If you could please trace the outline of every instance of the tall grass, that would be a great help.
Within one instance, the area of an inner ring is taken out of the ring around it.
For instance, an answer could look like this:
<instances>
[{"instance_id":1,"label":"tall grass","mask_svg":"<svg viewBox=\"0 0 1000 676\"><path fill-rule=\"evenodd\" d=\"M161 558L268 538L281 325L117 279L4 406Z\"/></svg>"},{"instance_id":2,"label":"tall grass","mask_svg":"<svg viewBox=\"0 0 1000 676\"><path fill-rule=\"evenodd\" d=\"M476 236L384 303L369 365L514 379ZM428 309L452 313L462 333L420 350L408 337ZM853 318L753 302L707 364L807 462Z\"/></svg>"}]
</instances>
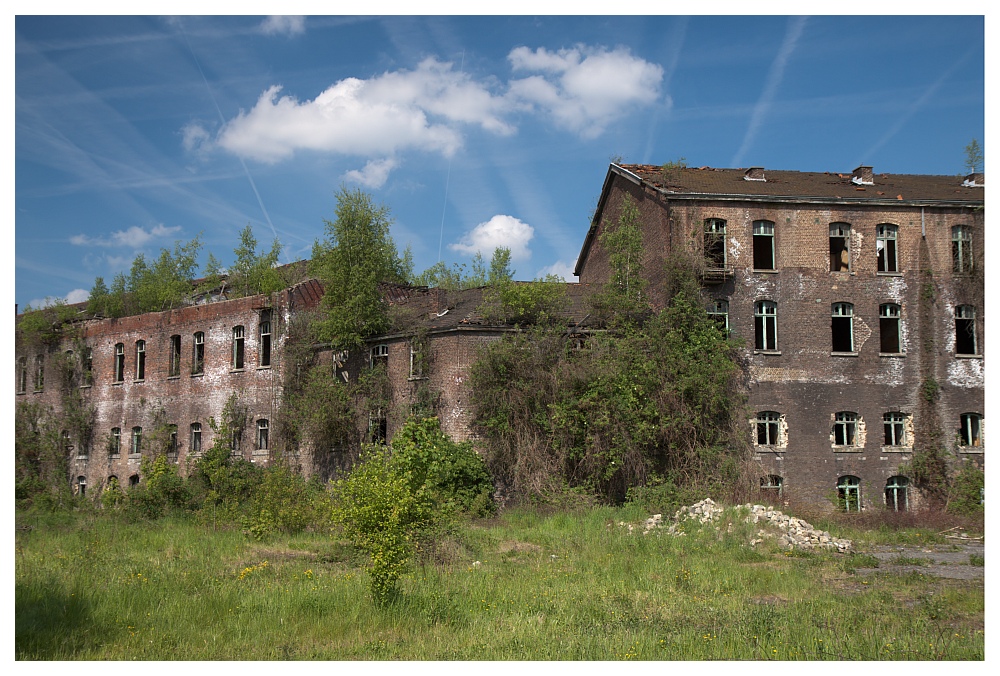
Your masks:
<instances>
[{"instance_id":1,"label":"tall grass","mask_svg":"<svg viewBox=\"0 0 1000 676\"><path fill-rule=\"evenodd\" d=\"M131 524L103 515L49 516L19 513L15 571L16 655L18 659L484 659L492 660L765 659L984 659L984 599L982 583L953 583L917 573L855 576L841 555L820 552L793 555L763 544L752 550L744 544L755 530L742 522L679 536L629 534L619 521L639 523L646 515L634 509L594 508L571 513L513 510L492 521L463 524L429 550L401 582L401 594L382 608L370 602L362 560L348 545L328 536L307 533L254 544L241 534L183 520Z\"/></svg>"}]
</instances>

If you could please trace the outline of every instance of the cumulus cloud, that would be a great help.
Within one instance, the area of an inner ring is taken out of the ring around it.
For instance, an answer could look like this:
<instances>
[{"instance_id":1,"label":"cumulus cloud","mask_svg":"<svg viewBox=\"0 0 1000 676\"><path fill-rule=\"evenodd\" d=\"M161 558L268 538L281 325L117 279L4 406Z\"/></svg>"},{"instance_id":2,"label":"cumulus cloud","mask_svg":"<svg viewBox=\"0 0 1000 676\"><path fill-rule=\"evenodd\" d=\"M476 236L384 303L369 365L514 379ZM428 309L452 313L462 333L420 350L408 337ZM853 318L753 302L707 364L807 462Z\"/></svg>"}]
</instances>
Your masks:
<instances>
[{"instance_id":1,"label":"cumulus cloud","mask_svg":"<svg viewBox=\"0 0 1000 676\"><path fill-rule=\"evenodd\" d=\"M554 275L559 277L566 281L578 281L574 273L576 261L568 264L561 260L557 260L554 264L541 268L537 274L537 278L542 278L548 275Z\"/></svg>"},{"instance_id":2,"label":"cumulus cloud","mask_svg":"<svg viewBox=\"0 0 1000 676\"><path fill-rule=\"evenodd\" d=\"M497 246L510 248L512 260L526 260L532 255L527 245L533 237L534 231L533 227L512 216L497 214L488 221L481 223L467 233L457 242L449 245L449 249L468 255L480 253L488 260Z\"/></svg>"},{"instance_id":3,"label":"cumulus cloud","mask_svg":"<svg viewBox=\"0 0 1000 676\"><path fill-rule=\"evenodd\" d=\"M68 304L83 302L89 299L89 291L84 289L74 289L68 293L65 299Z\"/></svg>"},{"instance_id":4,"label":"cumulus cloud","mask_svg":"<svg viewBox=\"0 0 1000 676\"><path fill-rule=\"evenodd\" d=\"M304 33L305 29L303 16L269 16L261 23L260 28L261 32L267 35L275 35L282 34L290 37Z\"/></svg>"},{"instance_id":5,"label":"cumulus cloud","mask_svg":"<svg viewBox=\"0 0 1000 676\"><path fill-rule=\"evenodd\" d=\"M632 55L626 47L610 50L579 45L573 48L551 52L544 48L517 47L509 53L508 58L514 71L541 73L510 81L509 93L512 98L551 115L559 126L589 138L599 136L611 122L636 107L652 104L659 98L664 68Z\"/></svg>"},{"instance_id":6,"label":"cumulus cloud","mask_svg":"<svg viewBox=\"0 0 1000 676\"><path fill-rule=\"evenodd\" d=\"M126 230L120 230L111 233L110 237L105 238L99 237L90 237L84 234L75 235L70 238L70 243L80 246L126 247L140 248L152 239L165 237L182 231L180 226L167 227L159 224L148 230L136 226L132 226Z\"/></svg>"},{"instance_id":7,"label":"cumulus cloud","mask_svg":"<svg viewBox=\"0 0 1000 676\"><path fill-rule=\"evenodd\" d=\"M347 181L357 183L370 189L377 189L382 187L385 183L391 170L398 166L397 161L391 158L387 158L379 160L370 160L361 170L350 170L343 175L343 179Z\"/></svg>"},{"instance_id":8,"label":"cumulus cloud","mask_svg":"<svg viewBox=\"0 0 1000 676\"><path fill-rule=\"evenodd\" d=\"M210 141L210 134L203 126L197 123L191 123L182 128L181 132L183 138L182 143L185 150L189 152L196 151L205 146Z\"/></svg>"}]
</instances>

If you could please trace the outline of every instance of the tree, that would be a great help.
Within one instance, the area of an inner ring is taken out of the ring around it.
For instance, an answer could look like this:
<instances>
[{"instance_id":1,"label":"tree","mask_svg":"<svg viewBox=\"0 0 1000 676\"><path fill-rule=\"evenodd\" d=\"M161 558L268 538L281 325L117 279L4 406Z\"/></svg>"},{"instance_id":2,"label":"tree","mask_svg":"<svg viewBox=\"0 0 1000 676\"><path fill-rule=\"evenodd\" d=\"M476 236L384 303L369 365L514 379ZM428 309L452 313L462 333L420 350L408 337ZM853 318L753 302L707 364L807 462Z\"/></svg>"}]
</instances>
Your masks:
<instances>
[{"instance_id":1,"label":"tree","mask_svg":"<svg viewBox=\"0 0 1000 676\"><path fill-rule=\"evenodd\" d=\"M522 325L551 322L566 305L565 286L557 276L551 275L529 282L516 282L512 279L515 272L510 266L511 256L510 248L499 247L494 250L486 280L486 287L483 293L483 300L478 310L486 323Z\"/></svg>"},{"instance_id":2,"label":"tree","mask_svg":"<svg viewBox=\"0 0 1000 676\"><path fill-rule=\"evenodd\" d=\"M974 138L964 149L966 155L965 166L969 173L977 173L984 167L984 154L978 140Z\"/></svg>"},{"instance_id":3,"label":"tree","mask_svg":"<svg viewBox=\"0 0 1000 676\"><path fill-rule=\"evenodd\" d=\"M104 281L103 277L98 276L95 281L88 298L87 312L93 315L104 316L109 316L107 311L109 291Z\"/></svg>"},{"instance_id":4,"label":"tree","mask_svg":"<svg viewBox=\"0 0 1000 676\"><path fill-rule=\"evenodd\" d=\"M342 187L337 196L336 221L325 221L325 239L313 246L312 271L325 285L325 293L321 304L324 314L316 326L319 339L331 343L335 349L348 349L360 346L366 337L385 332L390 326L386 304L379 289L381 282L406 283L404 264L389 233L391 222L389 208L375 204L371 196L358 189L352 190Z\"/></svg>"},{"instance_id":5,"label":"tree","mask_svg":"<svg viewBox=\"0 0 1000 676\"><path fill-rule=\"evenodd\" d=\"M276 268L282 248L279 240L275 238L269 252L257 254L257 241L253 235L252 228L249 224L240 232L240 243L234 251L236 259L230 271L228 284L232 297L241 297L269 293L284 288L285 282Z\"/></svg>"},{"instance_id":6,"label":"tree","mask_svg":"<svg viewBox=\"0 0 1000 676\"><path fill-rule=\"evenodd\" d=\"M628 322L648 307L645 297L646 279L644 275L642 262L643 246L639 210L631 196L626 195L622 202L617 221L607 221L600 236L600 243L607 250L611 275L603 290L595 294L591 304L601 313Z\"/></svg>"}]
</instances>

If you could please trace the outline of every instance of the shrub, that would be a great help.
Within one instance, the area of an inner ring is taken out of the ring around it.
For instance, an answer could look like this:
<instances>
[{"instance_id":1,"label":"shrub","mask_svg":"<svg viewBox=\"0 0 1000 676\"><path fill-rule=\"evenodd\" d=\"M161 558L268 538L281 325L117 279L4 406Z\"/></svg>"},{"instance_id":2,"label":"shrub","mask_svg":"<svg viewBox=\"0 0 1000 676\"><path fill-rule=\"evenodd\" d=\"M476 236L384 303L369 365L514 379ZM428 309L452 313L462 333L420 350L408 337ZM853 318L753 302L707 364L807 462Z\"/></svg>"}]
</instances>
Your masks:
<instances>
[{"instance_id":1,"label":"shrub","mask_svg":"<svg viewBox=\"0 0 1000 676\"><path fill-rule=\"evenodd\" d=\"M984 488L984 473L971 463L966 463L953 479L947 507L947 511L957 514L971 515L983 512L982 497L982 492Z\"/></svg>"}]
</instances>

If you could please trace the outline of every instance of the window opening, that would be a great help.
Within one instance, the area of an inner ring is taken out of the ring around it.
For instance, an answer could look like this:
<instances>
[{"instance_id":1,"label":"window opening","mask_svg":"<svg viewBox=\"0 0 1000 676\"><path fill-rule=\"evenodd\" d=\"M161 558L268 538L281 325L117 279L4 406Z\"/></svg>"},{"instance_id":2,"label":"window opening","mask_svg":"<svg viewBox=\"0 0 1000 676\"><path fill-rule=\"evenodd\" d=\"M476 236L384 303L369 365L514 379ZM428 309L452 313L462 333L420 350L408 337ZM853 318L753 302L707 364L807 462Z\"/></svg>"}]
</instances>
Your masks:
<instances>
[{"instance_id":1,"label":"window opening","mask_svg":"<svg viewBox=\"0 0 1000 676\"><path fill-rule=\"evenodd\" d=\"M82 365L83 375L83 382L84 386L92 386L93 382L93 349L88 347L83 350L83 361Z\"/></svg>"},{"instance_id":2,"label":"window opening","mask_svg":"<svg viewBox=\"0 0 1000 676\"><path fill-rule=\"evenodd\" d=\"M901 353L900 320L901 310L899 305L895 304L882 304L879 309L880 321L880 351L884 353Z\"/></svg>"},{"instance_id":3,"label":"window opening","mask_svg":"<svg viewBox=\"0 0 1000 676\"><path fill-rule=\"evenodd\" d=\"M168 455L176 457L179 453L178 430L176 423L169 425Z\"/></svg>"},{"instance_id":4,"label":"window opening","mask_svg":"<svg viewBox=\"0 0 1000 676\"><path fill-rule=\"evenodd\" d=\"M267 450L269 441L269 421L265 419L259 419L257 425L257 449L262 450Z\"/></svg>"},{"instance_id":5,"label":"window opening","mask_svg":"<svg viewBox=\"0 0 1000 676\"><path fill-rule=\"evenodd\" d=\"M138 340L136 343L136 380L144 380L145 372L145 340Z\"/></svg>"},{"instance_id":6,"label":"window opening","mask_svg":"<svg viewBox=\"0 0 1000 676\"><path fill-rule=\"evenodd\" d=\"M711 269L722 269L726 267L726 250L725 246L726 226L726 221L721 219L708 219L705 221L704 238L704 245L705 259L707 267Z\"/></svg>"},{"instance_id":7,"label":"window opening","mask_svg":"<svg viewBox=\"0 0 1000 676\"><path fill-rule=\"evenodd\" d=\"M85 497L86 493L86 477L81 475L77 477L76 484L77 482L77 492L80 497Z\"/></svg>"},{"instance_id":8,"label":"window opening","mask_svg":"<svg viewBox=\"0 0 1000 676\"><path fill-rule=\"evenodd\" d=\"M854 352L853 337L853 305L849 303L835 303L832 307L832 318L831 322L832 336L832 352Z\"/></svg>"},{"instance_id":9,"label":"window opening","mask_svg":"<svg viewBox=\"0 0 1000 676\"><path fill-rule=\"evenodd\" d=\"M888 509L892 511L908 511L908 478L904 476L893 476L888 479L885 488L885 503Z\"/></svg>"},{"instance_id":10,"label":"window opening","mask_svg":"<svg viewBox=\"0 0 1000 676\"><path fill-rule=\"evenodd\" d=\"M860 478L853 476L843 476L838 481L837 489L840 508L845 511L860 511Z\"/></svg>"},{"instance_id":11,"label":"window opening","mask_svg":"<svg viewBox=\"0 0 1000 676\"><path fill-rule=\"evenodd\" d=\"M73 448L71 436L70 432L64 429L61 433L61 437L64 454L67 456L71 455Z\"/></svg>"},{"instance_id":12,"label":"window opening","mask_svg":"<svg viewBox=\"0 0 1000 676\"><path fill-rule=\"evenodd\" d=\"M18 369L17 378L17 392L22 393L26 392L27 382L27 360L24 356L18 358L17 363L17 371Z\"/></svg>"},{"instance_id":13,"label":"window opening","mask_svg":"<svg viewBox=\"0 0 1000 676\"><path fill-rule=\"evenodd\" d=\"M260 354L259 365L263 367L270 366L271 356L271 332L270 311L262 313L259 330L260 336Z\"/></svg>"},{"instance_id":14,"label":"window opening","mask_svg":"<svg viewBox=\"0 0 1000 676\"><path fill-rule=\"evenodd\" d=\"M138 426L132 428L131 450L131 454L141 454L142 428Z\"/></svg>"},{"instance_id":15,"label":"window opening","mask_svg":"<svg viewBox=\"0 0 1000 676\"><path fill-rule=\"evenodd\" d=\"M848 223L834 223L830 225L829 249L830 251L830 270L838 272L847 272L850 268L850 257L849 246L851 227Z\"/></svg>"},{"instance_id":16,"label":"window opening","mask_svg":"<svg viewBox=\"0 0 1000 676\"><path fill-rule=\"evenodd\" d=\"M410 378L422 378L424 375L423 353L422 346L415 338L410 345Z\"/></svg>"},{"instance_id":17,"label":"window opening","mask_svg":"<svg viewBox=\"0 0 1000 676\"><path fill-rule=\"evenodd\" d=\"M955 308L955 353L962 355L972 355L977 354L976 327L975 326L975 311L974 307L967 305L960 305Z\"/></svg>"},{"instance_id":18,"label":"window opening","mask_svg":"<svg viewBox=\"0 0 1000 676\"><path fill-rule=\"evenodd\" d=\"M965 447L978 447L982 445L982 417L976 413L963 413L960 417L961 427L959 441L959 445Z\"/></svg>"},{"instance_id":19,"label":"window opening","mask_svg":"<svg viewBox=\"0 0 1000 676\"><path fill-rule=\"evenodd\" d=\"M117 427L111 429L111 435L109 445L109 455L112 457L120 457L121 441L121 429Z\"/></svg>"},{"instance_id":20,"label":"window opening","mask_svg":"<svg viewBox=\"0 0 1000 676\"><path fill-rule=\"evenodd\" d=\"M244 326L235 326L232 331L233 337L233 343L232 366L235 369L244 369Z\"/></svg>"},{"instance_id":21,"label":"window opening","mask_svg":"<svg viewBox=\"0 0 1000 676\"><path fill-rule=\"evenodd\" d=\"M777 350L776 336L776 303L772 301L758 301L755 305L755 346L757 350L773 351Z\"/></svg>"},{"instance_id":22,"label":"window opening","mask_svg":"<svg viewBox=\"0 0 1000 676\"><path fill-rule=\"evenodd\" d=\"M369 419L369 436L372 444L385 444L387 439L387 421L384 413L380 409L370 414Z\"/></svg>"},{"instance_id":23,"label":"window opening","mask_svg":"<svg viewBox=\"0 0 1000 676\"><path fill-rule=\"evenodd\" d=\"M853 412L836 412L834 427L834 444L837 446L854 446L856 441L857 414Z\"/></svg>"},{"instance_id":24,"label":"window opening","mask_svg":"<svg viewBox=\"0 0 1000 676\"><path fill-rule=\"evenodd\" d=\"M190 451L193 453L197 453L201 452L202 438L202 431L201 424L196 422L190 425Z\"/></svg>"},{"instance_id":25,"label":"window opening","mask_svg":"<svg viewBox=\"0 0 1000 676\"><path fill-rule=\"evenodd\" d=\"M888 224L882 224L877 226L877 237L876 241L877 259L877 272L898 272L897 247L898 228L894 225Z\"/></svg>"},{"instance_id":26,"label":"window opening","mask_svg":"<svg viewBox=\"0 0 1000 676\"><path fill-rule=\"evenodd\" d=\"M204 332L198 332L194 334L192 370L192 374L200 374L204 373Z\"/></svg>"},{"instance_id":27,"label":"window opening","mask_svg":"<svg viewBox=\"0 0 1000 676\"><path fill-rule=\"evenodd\" d=\"M957 274L963 274L972 272L973 268L973 255L971 230L966 226L961 225L952 227L952 250L953 272Z\"/></svg>"},{"instance_id":28,"label":"window opening","mask_svg":"<svg viewBox=\"0 0 1000 676\"><path fill-rule=\"evenodd\" d=\"M170 337L169 373L171 377L180 375L181 341L180 335L174 335Z\"/></svg>"},{"instance_id":29,"label":"window opening","mask_svg":"<svg viewBox=\"0 0 1000 676\"><path fill-rule=\"evenodd\" d=\"M231 455L237 455L241 453L242 429L234 429L231 434L230 442Z\"/></svg>"},{"instance_id":30,"label":"window opening","mask_svg":"<svg viewBox=\"0 0 1000 676\"><path fill-rule=\"evenodd\" d=\"M771 446L778 445L779 441L779 413L772 411L764 411L758 413L756 419L756 444L762 446Z\"/></svg>"},{"instance_id":31,"label":"window opening","mask_svg":"<svg viewBox=\"0 0 1000 676\"><path fill-rule=\"evenodd\" d=\"M370 354L370 365L372 369L382 364L387 368L388 360L388 345L384 344L380 344L373 347Z\"/></svg>"},{"instance_id":32,"label":"window opening","mask_svg":"<svg viewBox=\"0 0 1000 676\"><path fill-rule=\"evenodd\" d=\"M753 225L753 265L754 269L763 270L771 270L775 269L774 241L774 223L769 221L756 221Z\"/></svg>"},{"instance_id":33,"label":"window opening","mask_svg":"<svg viewBox=\"0 0 1000 676\"><path fill-rule=\"evenodd\" d=\"M728 335L729 331L728 317L729 305L727 300L719 299L715 299L710 305L707 310L709 317L716 322L725 335Z\"/></svg>"},{"instance_id":34,"label":"window opening","mask_svg":"<svg viewBox=\"0 0 1000 676\"><path fill-rule=\"evenodd\" d=\"M115 345L114 374L115 382L123 382L124 378L124 343L118 343Z\"/></svg>"},{"instance_id":35,"label":"window opening","mask_svg":"<svg viewBox=\"0 0 1000 676\"><path fill-rule=\"evenodd\" d=\"M35 391L42 391L44 388L44 355L36 355L36 362L34 387Z\"/></svg>"},{"instance_id":36,"label":"window opening","mask_svg":"<svg viewBox=\"0 0 1000 676\"><path fill-rule=\"evenodd\" d=\"M129 477L129 488L133 488L139 485L140 479L139 474L134 474Z\"/></svg>"},{"instance_id":37,"label":"window opening","mask_svg":"<svg viewBox=\"0 0 1000 676\"><path fill-rule=\"evenodd\" d=\"M771 474L760 478L760 487L761 493L768 495L775 500L780 500L783 496L783 477Z\"/></svg>"},{"instance_id":38,"label":"window opening","mask_svg":"<svg viewBox=\"0 0 1000 676\"><path fill-rule=\"evenodd\" d=\"M884 430L884 446L906 446L904 422L906 417L903 413L891 412L883 414Z\"/></svg>"}]
</instances>

